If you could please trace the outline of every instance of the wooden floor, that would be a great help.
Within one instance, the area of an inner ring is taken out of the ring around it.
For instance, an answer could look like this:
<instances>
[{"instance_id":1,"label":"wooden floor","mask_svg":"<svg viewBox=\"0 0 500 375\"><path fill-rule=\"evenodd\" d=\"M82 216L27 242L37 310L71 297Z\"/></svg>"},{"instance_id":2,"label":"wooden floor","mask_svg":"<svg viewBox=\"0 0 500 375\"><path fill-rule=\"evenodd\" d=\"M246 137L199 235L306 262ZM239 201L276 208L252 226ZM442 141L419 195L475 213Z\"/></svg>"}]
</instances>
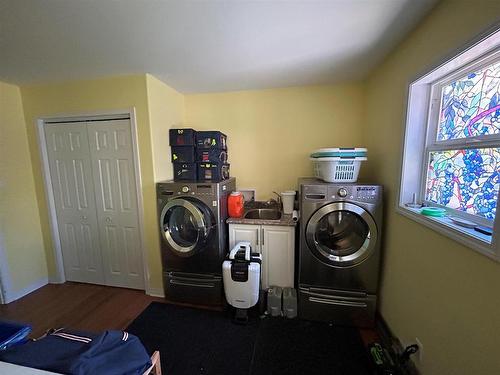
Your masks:
<instances>
[{"instance_id":1,"label":"wooden floor","mask_svg":"<svg viewBox=\"0 0 500 375\"><path fill-rule=\"evenodd\" d=\"M153 301L165 301L162 299L148 296L142 291L87 284L72 283L68 282L64 284L49 284L30 294L16 301L6 305L0 305L0 319L4 319L31 324L33 328L32 337L37 338L49 329L61 327L92 332L99 332L109 329L123 330Z\"/></svg>"}]
</instances>

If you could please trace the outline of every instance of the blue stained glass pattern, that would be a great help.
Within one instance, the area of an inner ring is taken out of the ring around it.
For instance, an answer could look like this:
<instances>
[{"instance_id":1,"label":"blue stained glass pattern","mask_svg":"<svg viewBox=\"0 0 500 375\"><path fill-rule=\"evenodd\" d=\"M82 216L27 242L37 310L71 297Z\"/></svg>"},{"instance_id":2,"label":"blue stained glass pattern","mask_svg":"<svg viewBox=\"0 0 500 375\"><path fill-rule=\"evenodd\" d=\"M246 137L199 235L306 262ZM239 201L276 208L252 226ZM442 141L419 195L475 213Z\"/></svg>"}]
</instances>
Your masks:
<instances>
[{"instance_id":1,"label":"blue stained glass pattern","mask_svg":"<svg viewBox=\"0 0 500 375\"><path fill-rule=\"evenodd\" d=\"M477 71L472 72L442 88L441 97L441 106L437 138L440 141L500 133L500 61Z\"/></svg>"},{"instance_id":2,"label":"blue stained glass pattern","mask_svg":"<svg viewBox=\"0 0 500 375\"><path fill-rule=\"evenodd\" d=\"M426 186L426 200L448 207L493 220L495 218L500 181L500 148L482 148L480 149L472 149L441 151L430 152Z\"/></svg>"}]
</instances>

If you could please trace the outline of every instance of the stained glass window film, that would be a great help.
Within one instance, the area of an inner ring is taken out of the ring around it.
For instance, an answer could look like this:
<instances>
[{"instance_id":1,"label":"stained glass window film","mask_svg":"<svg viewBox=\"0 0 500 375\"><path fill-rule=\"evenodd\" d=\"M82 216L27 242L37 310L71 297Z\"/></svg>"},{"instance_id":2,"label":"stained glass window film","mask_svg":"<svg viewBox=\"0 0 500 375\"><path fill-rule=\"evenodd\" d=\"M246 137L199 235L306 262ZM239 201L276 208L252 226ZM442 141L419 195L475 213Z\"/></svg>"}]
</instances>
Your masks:
<instances>
[{"instance_id":1,"label":"stained glass window film","mask_svg":"<svg viewBox=\"0 0 500 375\"><path fill-rule=\"evenodd\" d=\"M465 76L443 87L441 93L441 106L437 136L437 140L440 141L500 133L500 61L476 71L471 72Z\"/></svg>"},{"instance_id":2,"label":"stained glass window film","mask_svg":"<svg viewBox=\"0 0 500 375\"><path fill-rule=\"evenodd\" d=\"M479 148L472 149L441 151L430 152L427 174L426 191L426 200L448 207L493 220L495 216L500 182L500 148Z\"/></svg>"}]
</instances>

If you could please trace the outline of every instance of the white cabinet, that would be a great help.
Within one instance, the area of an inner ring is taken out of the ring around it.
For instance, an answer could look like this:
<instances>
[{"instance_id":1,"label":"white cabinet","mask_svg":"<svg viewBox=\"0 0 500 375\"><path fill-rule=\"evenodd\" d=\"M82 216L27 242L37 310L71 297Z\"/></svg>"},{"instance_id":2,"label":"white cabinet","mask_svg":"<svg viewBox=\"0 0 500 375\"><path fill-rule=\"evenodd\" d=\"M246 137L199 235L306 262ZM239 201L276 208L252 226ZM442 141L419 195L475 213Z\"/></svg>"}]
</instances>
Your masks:
<instances>
[{"instance_id":1,"label":"white cabinet","mask_svg":"<svg viewBox=\"0 0 500 375\"><path fill-rule=\"evenodd\" d=\"M263 260L262 278L264 287L266 288L272 285L283 287L294 287L294 261L295 257L294 246L295 245L294 236L295 228L288 226L262 226L261 249Z\"/></svg>"},{"instance_id":2,"label":"white cabinet","mask_svg":"<svg viewBox=\"0 0 500 375\"><path fill-rule=\"evenodd\" d=\"M229 251L234 247L237 242L246 241L250 242L252 251L260 253L260 240L261 225L239 224L229 224Z\"/></svg>"},{"instance_id":3,"label":"white cabinet","mask_svg":"<svg viewBox=\"0 0 500 375\"><path fill-rule=\"evenodd\" d=\"M261 253L263 258L261 271L262 283L262 288L266 290L269 286L294 287L295 234L295 228L290 226L268 225L234 224L229 224L229 240L230 250L237 243L241 241L250 241L253 252Z\"/></svg>"}]
</instances>

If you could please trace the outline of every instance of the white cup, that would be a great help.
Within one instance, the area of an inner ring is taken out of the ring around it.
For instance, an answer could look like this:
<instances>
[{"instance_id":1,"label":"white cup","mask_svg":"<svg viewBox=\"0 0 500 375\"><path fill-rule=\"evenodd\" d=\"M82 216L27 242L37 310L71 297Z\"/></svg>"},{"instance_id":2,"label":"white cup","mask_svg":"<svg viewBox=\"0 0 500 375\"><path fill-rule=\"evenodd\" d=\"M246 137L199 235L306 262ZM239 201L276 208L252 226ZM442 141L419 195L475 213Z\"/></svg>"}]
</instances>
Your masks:
<instances>
[{"instance_id":1,"label":"white cup","mask_svg":"<svg viewBox=\"0 0 500 375\"><path fill-rule=\"evenodd\" d=\"M294 207L294 203L296 192L294 191L285 191L280 193L283 206L283 213L286 214L292 214Z\"/></svg>"}]
</instances>

